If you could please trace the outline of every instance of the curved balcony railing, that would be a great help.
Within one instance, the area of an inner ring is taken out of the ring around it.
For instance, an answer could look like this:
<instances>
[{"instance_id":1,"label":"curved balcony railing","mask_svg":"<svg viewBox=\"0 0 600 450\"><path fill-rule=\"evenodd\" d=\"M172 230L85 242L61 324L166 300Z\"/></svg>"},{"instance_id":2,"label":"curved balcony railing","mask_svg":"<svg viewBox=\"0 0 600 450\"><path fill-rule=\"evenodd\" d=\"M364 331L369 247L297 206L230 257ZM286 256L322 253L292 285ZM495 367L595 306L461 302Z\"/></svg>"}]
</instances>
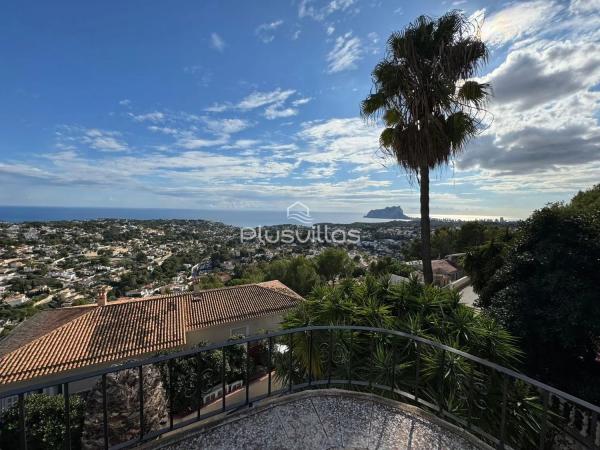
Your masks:
<instances>
[{"instance_id":1,"label":"curved balcony railing","mask_svg":"<svg viewBox=\"0 0 600 450\"><path fill-rule=\"evenodd\" d=\"M66 449L79 447L82 419L74 419L71 408L76 395L89 403L94 391L101 407L99 436L86 436L105 448L127 448L215 415L236 410L268 397L298 390L331 387L368 391L419 406L464 429L497 448L550 448L563 439L562 445L578 445L582 448L600 449L599 407L507 368L428 339L394 330L356 326L312 326L274 332L157 356L75 374L47 383L36 383L3 392L0 398L17 398L13 413L18 420L15 432L16 445L25 450L31 438L31 429L41 426L29 416L27 399L29 394L56 388L64 398L63 443ZM115 409L122 409L107 387L117 374L128 373L129 389L134 384L135 397L132 404L136 410L128 438L124 440L111 430ZM164 389L165 404L164 421L149 423L149 403L160 397L160 393L148 391L149 367L160 373L161 383L153 383L154 389ZM86 425L95 420L86 416Z\"/></svg>"}]
</instances>

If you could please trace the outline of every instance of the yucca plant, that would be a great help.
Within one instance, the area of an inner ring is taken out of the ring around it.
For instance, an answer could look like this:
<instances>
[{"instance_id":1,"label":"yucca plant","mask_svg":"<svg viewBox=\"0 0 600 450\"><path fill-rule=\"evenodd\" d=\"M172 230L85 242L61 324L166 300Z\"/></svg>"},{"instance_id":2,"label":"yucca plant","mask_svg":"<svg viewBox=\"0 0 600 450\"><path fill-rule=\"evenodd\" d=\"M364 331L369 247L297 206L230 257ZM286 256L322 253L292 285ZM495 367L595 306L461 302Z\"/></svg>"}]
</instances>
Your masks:
<instances>
[{"instance_id":1,"label":"yucca plant","mask_svg":"<svg viewBox=\"0 0 600 450\"><path fill-rule=\"evenodd\" d=\"M313 380L332 379L362 381L370 384L393 387L397 392L416 393L417 371L419 376L418 396L435 407L439 408L493 435L499 436L505 376L461 355L402 337L361 331L313 331L311 340L308 333L298 333L293 336L292 380L294 384L307 382L309 364ZM401 286L388 286L387 280L369 277L362 281L348 281L335 286L322 286L314 290L305 303L286 317L283 324L286 329L312 325L354 325L395 329L432 340L504 366L517 367L522 356L515 339L493 320L458 302L459 297L455 291L427 285L408 283ZM542 411L539 394L528 385L508 379L506 402L507 408L505 436L508 443L517 448L529 448L538 437L541 426ZM275 365L277 376L285 383L289 382L289 354L279 355ZM354 389L369 389L355 385Z\"/></svg>"}]
</instances>

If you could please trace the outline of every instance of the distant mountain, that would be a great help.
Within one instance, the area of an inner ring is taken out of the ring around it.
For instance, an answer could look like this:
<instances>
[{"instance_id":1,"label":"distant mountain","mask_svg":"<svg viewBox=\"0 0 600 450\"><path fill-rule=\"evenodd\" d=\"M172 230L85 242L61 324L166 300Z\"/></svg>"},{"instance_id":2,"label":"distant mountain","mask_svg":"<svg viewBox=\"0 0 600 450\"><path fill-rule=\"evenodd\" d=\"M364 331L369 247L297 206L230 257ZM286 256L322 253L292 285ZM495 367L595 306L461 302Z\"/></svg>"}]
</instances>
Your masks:
<instances>
[{"instance_id":1,"label":"distant mountain","mask_svg":"<svg viewBox=\"0 0 600 450\"><path fill-rule=\"evenodd\" d=\"M406 216L400 206L394 206L390 207L387 207L383 209L377 209L371 210L364 216L365 218L388 219L410 219L410 217Z\"/></svg>"}]
</instances>

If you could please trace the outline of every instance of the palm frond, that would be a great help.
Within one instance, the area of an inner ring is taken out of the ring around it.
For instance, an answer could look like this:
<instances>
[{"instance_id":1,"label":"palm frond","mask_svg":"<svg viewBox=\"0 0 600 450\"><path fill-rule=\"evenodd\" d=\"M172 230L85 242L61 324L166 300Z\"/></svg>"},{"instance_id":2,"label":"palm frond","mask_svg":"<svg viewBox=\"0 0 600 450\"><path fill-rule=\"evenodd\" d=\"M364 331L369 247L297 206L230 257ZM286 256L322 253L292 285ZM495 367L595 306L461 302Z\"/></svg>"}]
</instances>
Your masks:
<instances>
[{"instance_id":1,"label":"palm frond","mask_svg":"<svg viewBox=\"0 0 600 450\"><path fill-rule=\"evenodd\" d=\"M466 141L478 132L482 122L478 115L483 112L486 100L490 94L490 85L470 80L488 58L488 49L475 32L476 28L460 11L452 11L437 19L422 15L402 30L391 35L388 40L386 57L374 68L372 75L374 90L361 104L361 115L367 119L382 119L386 127L380 135L380 146L384 155L393 159L408 172L419 173L421 167L426 166L430 168L449 163L456 153L463 148Z\"/></svg>"},{"instance_id":2,"label":"palm frond","mask_svg":"<svg viewBox=\"0 0 600 450\"><path fill-rule=\"evenodd\" d=\"M472 103L477 108L482 108L486 103L489 97L490 91L490 85L487 83L481 83L471 80L467 80L459 89L457 95L458 99L466 103Z\"/></svg>"}]
</instances>

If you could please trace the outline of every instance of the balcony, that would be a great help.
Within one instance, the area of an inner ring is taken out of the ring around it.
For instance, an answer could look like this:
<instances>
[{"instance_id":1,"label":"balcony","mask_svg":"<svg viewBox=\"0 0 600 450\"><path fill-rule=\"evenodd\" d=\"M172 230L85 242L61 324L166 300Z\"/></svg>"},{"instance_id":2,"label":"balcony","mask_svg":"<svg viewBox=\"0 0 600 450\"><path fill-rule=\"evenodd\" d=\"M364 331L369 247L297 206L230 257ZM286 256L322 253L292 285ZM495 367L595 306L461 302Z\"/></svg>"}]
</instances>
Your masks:
<instances>
[{"instance_id":1,"label":"balcony","mask_svg":"<svg viewBox=\"0 0 600 450\"><path fill-rule=\"evenodd\" d=\"M344 448L387 449L457 449L466 450L487 449L491 448L471 435L420 409L376 395L336 389L317 389L304 391L272 399L261 405L203 426L201 431L178 436L152 447L167 450L180 450L210 448L275 448L279 449L298 448Z\"/></svg>"},{"instance_id":2,"label":"balcony","mask_svg":"<svg viewBox=\"0 0 600 450\"><path fill-rule=\"evenodd\" d=\"M67 448L129 448L141 445L151 448L286 448L293 446L316 448L349 447L392 448L600 448L598 417L600 408L512 370L427 339L397 331L353 326L317 326L287 330L221 343L69 375L51 383L30 384L2 391L0 398L16 399L11 410L15 422L0 424L0 436L15 448L41 447L38 434L45 421L59 422L60 446ZM51 417L33 413L38 392L53 392L60 401L60 412Z\"/></svg>"}]
</instances>

